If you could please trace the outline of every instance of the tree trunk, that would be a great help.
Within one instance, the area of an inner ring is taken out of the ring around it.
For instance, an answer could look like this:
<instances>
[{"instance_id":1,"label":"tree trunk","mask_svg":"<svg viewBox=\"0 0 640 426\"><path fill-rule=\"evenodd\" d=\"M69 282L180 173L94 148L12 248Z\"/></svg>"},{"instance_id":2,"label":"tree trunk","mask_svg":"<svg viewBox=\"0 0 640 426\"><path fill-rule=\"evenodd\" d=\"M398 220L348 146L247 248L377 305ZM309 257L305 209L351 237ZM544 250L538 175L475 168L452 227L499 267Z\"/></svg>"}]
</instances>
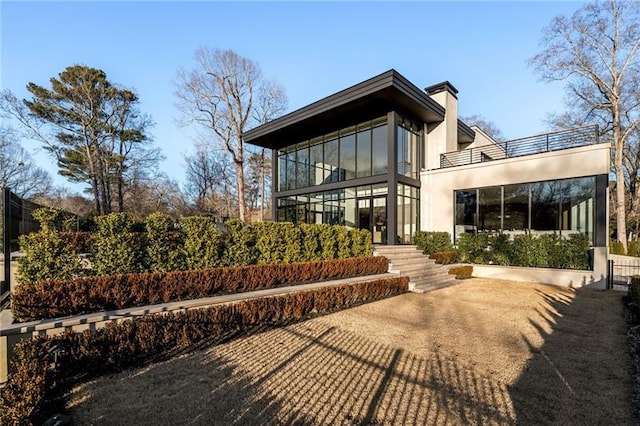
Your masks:
<instances>
[{"instance_id":1,"label":"tree trunk","mask_svg":"<svg viewBox=\"0 0 640 426\"><path fill-rule=\"evenodd\" d=\"M265 150L266 149L262 148L261 155L260 179L261 197L261 221L264 221L265 203L265 170L264 166L265 156Z\"/></svg>"},{"instance_id":2,"label":"tree trunk","mask_svg":"<svg viewBox=\"0 0 640 426\"><path fill-rule=\"evenodd\" d=\"M620 124L621 124L618 101L614 99L612 108L613 116L613 133L615 149L614 164L614 168L616 176L616 210L617 232L617 240L623 245L625 253L627 252L626 210L625 205L625 185L623 163L623 156L624 142L622 139Z\"/></svg>"},{"instance_id":3,"label":"tree trunk","mask_svg":"<svg viewBox=\"0 0 640 426\"><path fill-rule=\"evenodd\" d=\"M238 204L239 216L240 220L245 221L245 198L244 194L245 188L244 176L243 163L240 161L235 161L238 184Z\"/></svg>"}]
</instances>

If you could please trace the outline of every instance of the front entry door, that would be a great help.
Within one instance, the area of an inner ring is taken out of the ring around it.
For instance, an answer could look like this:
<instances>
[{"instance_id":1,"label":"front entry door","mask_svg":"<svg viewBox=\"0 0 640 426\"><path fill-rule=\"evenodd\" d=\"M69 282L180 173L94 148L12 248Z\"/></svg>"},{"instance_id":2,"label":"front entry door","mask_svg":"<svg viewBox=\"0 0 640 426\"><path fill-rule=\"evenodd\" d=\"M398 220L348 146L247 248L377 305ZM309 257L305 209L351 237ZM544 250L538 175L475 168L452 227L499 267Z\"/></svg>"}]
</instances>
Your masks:
<instances>
[{"instance_id":1,"label":"front entry door","mask_svg":"<svg viewBox=\"0 0 640 426\"><path fill-rule=\"evenodd\" d=\"M358 227L361 229L366 229L371 232L374 244L386 244L387 238L387 221L386 196L379 197L370 197L358 199Z\"/></svg>"}]
</instances>

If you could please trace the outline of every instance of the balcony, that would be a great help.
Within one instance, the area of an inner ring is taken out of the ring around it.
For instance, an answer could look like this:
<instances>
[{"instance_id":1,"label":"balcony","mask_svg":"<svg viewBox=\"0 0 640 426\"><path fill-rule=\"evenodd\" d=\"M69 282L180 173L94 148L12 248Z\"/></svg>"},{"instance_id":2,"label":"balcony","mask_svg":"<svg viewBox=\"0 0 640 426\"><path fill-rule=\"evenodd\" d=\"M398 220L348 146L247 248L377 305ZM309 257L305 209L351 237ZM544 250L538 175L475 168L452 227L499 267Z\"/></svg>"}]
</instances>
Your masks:
<instances>
[{"instance_id":1,"label":"balcony","mask_svg":"<svg viewBox=\"0 0 640 426\"><path fill-rule=\"evenodd\" d=\"M584 146L598 144L598 125L590 125L577 128L552 132L473 148L465 150L445 153L440 155L440 168L446 168L497 160L532 155L547 152L557 151Z\"/></svg>"}]
</instances>

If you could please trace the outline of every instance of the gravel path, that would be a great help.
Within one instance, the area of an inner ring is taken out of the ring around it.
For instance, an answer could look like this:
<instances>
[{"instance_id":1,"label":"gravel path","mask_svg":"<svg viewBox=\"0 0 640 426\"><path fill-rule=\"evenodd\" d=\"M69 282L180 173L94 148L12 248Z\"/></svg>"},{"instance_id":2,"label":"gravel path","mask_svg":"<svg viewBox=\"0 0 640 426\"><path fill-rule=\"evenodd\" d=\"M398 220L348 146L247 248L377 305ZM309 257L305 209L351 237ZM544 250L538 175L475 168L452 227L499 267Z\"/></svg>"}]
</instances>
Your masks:
<instances>
[{"instance_id":1,"label":"gravel path","mask_svg":"<svg viewBox=\"0 0 640 426\"><path fill-rule=\"evenodd\" d=\"M106 377L78 386L71 393L69 406L76 424L271 424L275 423L314 424L631 424L631 384L620 293L591 290L571 290L542 285L472 278L462 284L422 295L407 294L281 328L266 329L228 343L134 371Z\"/></svg>"}]
</instances>

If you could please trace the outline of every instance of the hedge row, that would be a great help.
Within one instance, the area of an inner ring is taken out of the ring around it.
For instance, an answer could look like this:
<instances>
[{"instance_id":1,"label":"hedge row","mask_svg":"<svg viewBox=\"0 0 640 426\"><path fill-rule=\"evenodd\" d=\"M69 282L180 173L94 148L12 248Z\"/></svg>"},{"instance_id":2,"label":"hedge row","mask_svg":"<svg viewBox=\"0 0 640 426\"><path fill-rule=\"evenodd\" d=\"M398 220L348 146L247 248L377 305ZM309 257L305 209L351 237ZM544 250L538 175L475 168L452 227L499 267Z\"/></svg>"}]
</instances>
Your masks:
<instances>
[{"instance_id":1,"label":"hedge row","mask_svg":"<svg viewBox=\"0 0 640 426\"><path fill-rule=\"evenodd\" d=\"M149 215L144 224L146 232L133 232L141 227L121 212L95 218L97 230L94 234L59 232L46 219L41 232L20 237L20 247L25 256L21 258L18 277L21 283L58 277L123 274L143 272L162 272L210 268L218 266L241 266L254 264L287 263L355 257L372 255L373 249L370 233L366 230L319 224L296 226L290 223L263 222L248 224L238 220L227 221L223 227L208 217L184 217L176 224L167 214L157 213ZM88 254L88 263L92 268L82 268L77 260L71 259L81 253Z\"/></svg>"},{"instance_id":2,"label":"hedge row","mask_svg":"<svg viewBox=\"0 0 640 426\"><path fill-rule=\"evenodd\" d=\"M640 240L638 239L628 240L626 252L623 245L619 240L610 240L609 251L611 254L632 256L636 257L640 257Z\"/></svg>"},{"instance_id":3,"label":"hedge row","mask_svg":"<svg viewBox=\"0 0 640 426\"><path fill-rule=\"evenodd\" d=\"M51 280L22 284L15 289L12 295L12 310L15 319L20 322L126 308L213 296L228 293L249 291L285 285L293 285L309 282L385 273L388 268L388 260L380 256L366 257L287 264L253 265L242 267L224 267L193 271L181 271L161 273L147 273L77 278L66 280Z\"/></svg>"},{"instance_id":4,"label":"hedge row","mask_svg":"<svg viewBox=\"0 0 640 426\"><path fill-rule=\"evenodd\" d=\"M77 377L87 378L143 364L148 361L163 358L202 342L218 342L259 325L268 324L276 325L399 294L407 291L408 277L389 278L244 301L226 305L219 305L191 311L151 315L118 323L111 323L106 327L93 332L67 332L61 335L43 336L20 342L16 345L12 362L14 369L6 386L0 390L0 424L40 424L54 412L53 401L65 392ZM57 370L49 368L51 359L47 352L54 346L63 351Z\"/></svg>"},{"instance_id":5,"label":"hedge row","mask_svg":"<svg viewBox=\"0 0 640 426\"><path fill-rule=\"evenodd\" d=\"M450 268L447 272L451 275L455 275L456 280L457 279L464 279L471 278L472 276L473 270L473 266L469 265L461 265L463 266L458 266Z\"/></svg>"},{"instance_id":6,"label":"hedge row","mask_svg":"<svg viewBox=\"0 0 640 426\"><path fill-rule=\"evenodd\" d=\"M421 232L415 234L416 244L426 253L438 263L448 264L456 262L482 264L490 264L531 267L541 267L585 270L589 268L589 254L590 242L588 236L584 234L572 234L567 237L553 234L529 235L519 235L512 238L507 234L491 235L483 233L475 234L465 233L459 236L456 249L452 248L450 235L445 232Z\"/></svg>"}]
</instances>

